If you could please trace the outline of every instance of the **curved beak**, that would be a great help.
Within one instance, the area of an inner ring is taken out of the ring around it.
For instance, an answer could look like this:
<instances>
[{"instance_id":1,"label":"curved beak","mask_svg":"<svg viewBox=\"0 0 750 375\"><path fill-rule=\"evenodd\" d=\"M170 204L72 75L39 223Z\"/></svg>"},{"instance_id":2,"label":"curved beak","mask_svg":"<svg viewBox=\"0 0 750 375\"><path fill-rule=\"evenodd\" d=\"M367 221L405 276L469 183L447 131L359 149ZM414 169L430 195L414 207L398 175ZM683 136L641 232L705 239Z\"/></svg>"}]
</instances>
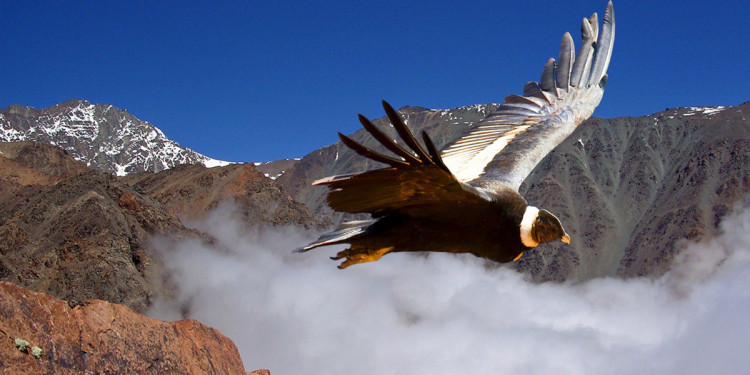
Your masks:
<instances>
[{"instance_id":1,"label":"curved beak","mask_svg":"<svg viewBox=\"0 0 750 375\"><path fill-rule=\"evenodd\" d=\"M567 244L570 244L570 238L568 234L567 233L562 236L561 241Z\"/></svg>"}]
</instances>

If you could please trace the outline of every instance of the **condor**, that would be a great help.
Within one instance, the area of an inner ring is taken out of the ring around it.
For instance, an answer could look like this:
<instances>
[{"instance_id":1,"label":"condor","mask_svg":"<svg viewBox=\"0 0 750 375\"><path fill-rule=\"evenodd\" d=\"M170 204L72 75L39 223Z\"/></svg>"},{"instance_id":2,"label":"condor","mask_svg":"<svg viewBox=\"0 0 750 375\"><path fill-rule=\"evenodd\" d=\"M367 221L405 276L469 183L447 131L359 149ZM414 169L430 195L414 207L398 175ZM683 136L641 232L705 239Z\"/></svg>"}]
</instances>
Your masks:
<instances>
[{"instance_id":1,"label":"condor","mask_svg":"<svg viewBox=\"0 0 750 375\"><path fill-rule=\"evenodd\" d=\"M429 251L472 254L499 262L518 260L524 252L543 243L558 240L571 243L557 217L545 210L530 206L518 192L519 186L541 159L570 134L584 120L591 116L603 96L614 39L615 27L613 5L609 1L600 31L596 12L582 22L582 43L576 55L570 33L563 35L558 59L548 59L539 82L528 82L523 89L523 95L509 95L498 109L476 125L468 134L439 152L426 132L421 133L423 145L416 140L399 115L387 102L383 103L386 114L405 146L401 147L360 114L359 119L365 129L393 155L386 155L367 148L339 133L342 142L362 156L385 164L389 167L356 174L333 176L315 181L313 185L324 185L330 189L326 200L332 209L348 213L370 213L372 219L346 222L332 232L323 235L316 241L296 251L303 252L321 246L347 243L351 245L331 259L343 260L339 268L380 259L385 254L397 252Z\"/></svg>"}]
</instances>

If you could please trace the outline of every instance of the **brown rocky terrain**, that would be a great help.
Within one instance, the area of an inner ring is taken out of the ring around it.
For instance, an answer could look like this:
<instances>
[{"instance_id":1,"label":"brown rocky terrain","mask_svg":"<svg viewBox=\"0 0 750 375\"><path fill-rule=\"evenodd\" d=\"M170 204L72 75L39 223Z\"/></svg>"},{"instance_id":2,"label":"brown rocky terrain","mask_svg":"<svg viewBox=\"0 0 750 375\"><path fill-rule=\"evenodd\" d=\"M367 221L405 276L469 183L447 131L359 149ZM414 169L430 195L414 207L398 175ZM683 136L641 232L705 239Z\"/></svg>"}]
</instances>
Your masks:
<instances>
[{"instance_id":1,"label":"brown rocky terrain","mask_svg":"<svg viewBox=\"0 0 750 375\"><path fill-rule=\"evenodd\" d=\"M143 374L245 374L243 363L234 344L218 331L195 320L184 320L170 323L152 319L136 313L124 306L110 303L100 300L90 300L81 305L72 306L67 302L42 293L33 292L11 283L0 282L0 370L4 374L113 374L120 373ZM249 374L269 374L264 370Z\"/></svg>"},{"instance_id":2,"label":"brown rocky terrain","mask_svg":"<svg viewBox=\"0 0 750 375\"><path fill-rule=\"evenodd\" d=\"M196 165L181 166L161 173L144 173L126 178L91 170L57 147L26 142L0 143L0 279L14 284L0 282L0 330L5 333L5 344L0 351L2 373L114 373L244 373L235 346L219 333L195 321L164 323L137 315L147 310L155 296L168 296L174 291L162 261L149 239L156 234L178 241L190 238L214 242L210 236L186 227L181 220L197 220L225 201L231 201L247 225L286 224L309 228L319 226L305 206L295 201L274 181L266 177L251 164L238 164L210 169ZM39 359L28 351L22 353L14 347L14 338L22 338L43 349ZM264 369L252 374L269 374Z\"/></svg>"},{"instance_id":3,"label":"brown rocky terrain","mask_svg":"<svg viewBox=\"0 0 750 375\"><path fill-rule=\"evenodd\" d=\"M121 178L136 190L145 194L157 201L170 213L188 222L200 219L223 202L232 202L240 214L243 222L249 225L269 224L274 225L294 225L308 229L319 226L307 207L296 201L276 182L266 177L251 163L235 164L222 167L208 168L201 165L183 165L158 173L138 173Z\"/></svg>"},{"instance_id":4,"label":"brown rocky terrain","mask_svg":"<svg viewBox=\"0 0 750 375\"><path fill-rule=\"evenodd\" d=\"M60 148L48 145L31 142L0 142L0 162L14 164L0 167L0 177L4 182L11 181L24 185L35 184L51 184L69 177L88 171L88 169L84 163L76 161Z\"/></svg>"},{"instance_id":5,"label":"brown rocky terrain","mask_svg":"<svg viewBox=\"0 0 750 375\"><path fill-rule=\"evenodd\" d=\"M57 147L29 142L0 142L0 210L4 212L10 211L24 199L33 194L37 186L50 186L69 177L88 171L87 167L82 163L76 161L65 152Z\"/></svg>"},{"instance_id":6,"label":"brown rocky terrain","mask_svg":"<svg viewBox=\"0 0 750 375\"><path fill-rule=\"evenodd\" d=\"M9 210L2 210L0 217L0 279L13 282L36 291L48 293L60 298L73 301L96 298L124 304L140 312L144 312L161 284L160 265L151 261L154 255L149 247L149 235L162 232L173 236L200 237L199 233L187 229L173 216L167 213L148 197L135 192L112 176L99 171L89 171L51 185L37 185L25 190L23 199Z\"/></svg>"},{"instance_id":7,"label":"brown rocky terrain","mask_svg":"<svg viewBox=\"0 0 750 375\"><path fill-rule=\"evenodd\" d=\"M317 226L306 207L294 201L276 182L265 177L250 164L239 164L209 169L198 165L184 166L158 173L146 173L124 178L89 169L56 147L25 142L0 144L0 254L0 280L9 281L38 292L42 292L73 302L96 298L123 304L138 312L145 312L156 295L169 295L173 291L163 265L150 240L155 233L179 241L188 237L212 242L210 236L186 227L181 220L195 220L224 201L232 201L247 224L287 224L310 228Z\"/></svg>"}]
</instances>

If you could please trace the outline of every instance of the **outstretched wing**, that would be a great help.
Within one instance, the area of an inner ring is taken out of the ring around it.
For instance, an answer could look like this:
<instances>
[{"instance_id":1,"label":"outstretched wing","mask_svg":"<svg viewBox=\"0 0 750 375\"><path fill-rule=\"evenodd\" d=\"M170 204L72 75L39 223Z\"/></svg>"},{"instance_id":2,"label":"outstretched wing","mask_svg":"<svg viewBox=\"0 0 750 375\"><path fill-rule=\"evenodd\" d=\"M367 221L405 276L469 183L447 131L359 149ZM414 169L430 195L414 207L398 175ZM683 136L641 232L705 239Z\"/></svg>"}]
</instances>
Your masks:
<instances>
[{"instance_id":1,"label":"outstretched wing","mask_svg":"<svg viewBox=\"0 0 750 375\"><path fill-rule=\"evenodd\" d=\"M573 132L576 126L591 115L603 96L614 39L615 29L613 5L610 0L606 9L601 31L598 30L598 18L596 12L582 23L582 43L576 56L572 39L568 32L563 36L558 60L550 59L545 65L539 82L529 82L524 86L523 96L509 95L500 107L477 125L470 133L442 150L442 157L445 164L459 181L466 182L485 179L503 182L516 189L543 157Z\"/></svg>"},{"instance_id":2,"label":"outstretched wing","mask_svg":"<svg viewBox=\"0 0 750 375\"><path fill-rule=\"evenodd\" d=\"M460 182L454 177L445 165L433 143L426 133L421 133L427 150L421 147L395 110L384 101L383 106L393 126L409 149L402 148L379 130L365 116L359 115L360 121L365 129L397 157L382 155L359 144L339 132L342 142L359 154L376 161L387 164L388 168L373 170L362 173L328 177L315 181L312 185L325 185L331 189L327 197L329 206L334 210L351 213L371 213L375 218L392 211L408 211L411 216L419 216L421 212L427 213L426 207L462 202L465 204L487 202L481 190Z\"/></svg>"}]
</instances>

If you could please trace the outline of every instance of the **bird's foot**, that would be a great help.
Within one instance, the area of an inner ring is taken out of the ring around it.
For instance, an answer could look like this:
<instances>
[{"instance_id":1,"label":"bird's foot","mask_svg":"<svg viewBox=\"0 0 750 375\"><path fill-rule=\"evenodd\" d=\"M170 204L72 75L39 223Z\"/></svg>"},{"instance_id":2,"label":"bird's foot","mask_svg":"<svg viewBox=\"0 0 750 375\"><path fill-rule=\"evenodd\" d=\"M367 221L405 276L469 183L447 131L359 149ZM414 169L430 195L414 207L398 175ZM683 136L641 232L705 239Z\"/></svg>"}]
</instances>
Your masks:
<instances>
[{"instance_id":1,"label":"bird's foot","mask_svg":"<svg viewBox=\"0 0 750 375\"><path fill-rule=\"evenodd\" d=\"M345 258L347 259L338 266L339 269L344 269L355 264L375 261L379 260L382 256L391 251L394 247L386 247L380 249L374 250L348 249L339 252L335 257L331 257L332 260L337 260Z\"/></svg>"}]
</instances>

